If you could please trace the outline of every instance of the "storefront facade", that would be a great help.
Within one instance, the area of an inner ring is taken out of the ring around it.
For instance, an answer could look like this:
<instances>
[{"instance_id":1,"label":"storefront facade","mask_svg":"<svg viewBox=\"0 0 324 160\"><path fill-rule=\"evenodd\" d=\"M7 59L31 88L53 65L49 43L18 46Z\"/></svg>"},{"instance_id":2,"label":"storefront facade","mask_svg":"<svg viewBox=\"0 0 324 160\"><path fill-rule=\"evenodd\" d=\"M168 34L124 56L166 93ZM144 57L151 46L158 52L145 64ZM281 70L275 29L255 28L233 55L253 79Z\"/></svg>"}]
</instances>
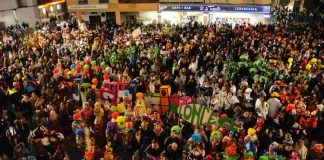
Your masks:
<instances>
[{"instance_id":1,"label":"storefront facade","mask_svg":"<svg viewBox=\"0 0 324 160\"><path fill-rule=\"evenodd\" d=\"M270 0L254 0L253 3L246 3L251 1L241 0L228 0L224 1L214 0L126 0L110 0L105 3L100 3L100 0L89 0L80 2L80 0L67 0L68 11L77 15L78 19L82 19L86 21L91 21L91 16L97 16L98 21L106 21L107 19L105 15L108 13L112 14L114 19L117 24L130 24L136 21L140 21L145 24L156 23L160 23L179 24L193 19L203 24L206 24L214 22L225 22L233 24L243 22L254 24L259 22L266 23L270 16Z\"/></svg>"},{"instance_id":2,"label":"storefront facade","mask_svg":"<svg viewBox=\"0 0 324 160\"><path fill-rule=\"evenodd\" d=\"M62 16L66 10L67 9L66 7L65 0L51 0L53 1L49 1L49 2L38 6L39 14L40 14L40 18L41 22L46 22L50 20L52 18L58 18Z\"/></svg>"},{"instance_id":3,"label":"storefront facade","mask_svg":"<svg viewBox=\"0 0 324 160\"><path fill-rule=\"evenodd\" d=\"M216 22L223 23L227 23L231 24L240 23L244 22L254 24L261 22L266 24L266 20L270 18L271 7L265 5L261 6L247 5L226 5L204 4L159 4L159 10L160 22L163 23L175 24L184 23L194 20L205 25Z\"/></svg>"}]
</instances>

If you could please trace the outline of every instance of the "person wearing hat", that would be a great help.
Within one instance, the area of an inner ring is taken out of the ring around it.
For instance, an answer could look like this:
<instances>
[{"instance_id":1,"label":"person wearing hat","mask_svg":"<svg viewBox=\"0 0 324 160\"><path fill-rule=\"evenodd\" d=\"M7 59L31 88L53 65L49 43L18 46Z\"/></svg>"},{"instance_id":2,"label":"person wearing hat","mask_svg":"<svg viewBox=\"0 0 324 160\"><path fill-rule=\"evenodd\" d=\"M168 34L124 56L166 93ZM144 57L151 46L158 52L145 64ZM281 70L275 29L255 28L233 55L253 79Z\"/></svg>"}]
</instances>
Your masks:
<instances>
[{"instance_id":1,"label":"person wearing hat","mask_svg":"<svg viewBox=\"0 0 324 160\"><path fill-rule=\"evenodd\" d=\"M176 125L172 127L171 130L170 136L166 138L164 144L166 147L170 145L171 143L176 142L177 144L177 148L181 148L182 146L182 141L179 136L180 136L181 129L180 126Z\"/></svg>"},{"instance_id":2,"label":"person wearing hat","mask_svg":"<svg viewBox=\"0 0 324 160\"><path fill-rule=\"evenodd\" d=\"M277 152L274 151L277 149L278 145L278 143L274 142L270 145L269 146L269 150L260 157L265 157L270 160L274 160L277 155Z\"/></svg>"},{"instance_id":3,"label":"person wearing hat","mask_svg":"<svg viewBox=\"0 0 324 160\"><path fill-rule=\"evenodd\" d=\"M277 92L273 92L271 95L271 97L267 102L269 106L268 116L273 119L276 115L278 110L282 105L279 99L277 98L280 96Z\"/></svg>"}]
</instances>

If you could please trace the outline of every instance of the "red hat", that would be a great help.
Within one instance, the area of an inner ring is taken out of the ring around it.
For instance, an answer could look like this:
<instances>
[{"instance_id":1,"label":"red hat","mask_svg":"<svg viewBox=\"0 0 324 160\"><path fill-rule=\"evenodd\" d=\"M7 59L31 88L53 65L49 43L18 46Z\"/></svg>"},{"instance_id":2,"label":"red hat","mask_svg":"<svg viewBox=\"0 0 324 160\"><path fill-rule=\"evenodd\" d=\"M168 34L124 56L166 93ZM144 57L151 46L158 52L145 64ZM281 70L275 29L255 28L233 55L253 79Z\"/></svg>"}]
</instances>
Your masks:
<instances>
[{"instance_id":1,"label":"red hat","mask_svg":"<svg viewBox=\"0 0 324 160\"><path fill-rule=\"evenodd\" d=\"M213 158L211 154L209 154L204 158L207 160L213 159Z\"/></svg>"},{"instance_id":2,"label":"red hat","mask_svg":"<svg viewBox=\"0 0 324 160\"><path fill-rule=\"evenodd\" d=\"M87 158L94 158L94 153L92 152L85 152L85 153L84 157Z\"/></svg>"},{"instance_id":3,"label":"red hat","mask_svg":"<svg viewBox=\"0 0 324 160\"><path fill-rule=\"evenodd\" d=\"M56 135L58 133L54 130L53 130L49 133L52 135Z\"/></svg>"},{"instance_id":4,"label":"red hat","mask_svg":"<svg viewBox=\"0 0 324 160\"><path fill-rule=\"evenodd\" d=\"M108 74L104 74L103 77L105 80L109 79L109 75Z\"/></svg>"},{"instance_id":5,"label":"red hat","mask_svg":"<svg viewBox=\"0 0 324 160\"><path fill-rule=\"evenodd\" d=\"M86 75L88 75L89 74L89 70L83 70L83 74Z\"/></svg>"},{"instance_id":6,"label":"red hat","mask_svg":"<svg viewBox=\"0 0 324 160\"><path fill-rule=\"evenodd\" d=\"M111 115L111 116L113 119L117 119L117 118L119 115L119 113L117 112L113 112Z\"/></svg>"},{"instance_id":7,"label":"red hat","mask_svg":"<svg viewBox=\"0 0 324 160\"><path fill-rule=\"evenodd\" d=\"M79 120L81 116L79 115L81 114L77 114L77 113L73 115L73 120Z\"/></svg>"},{"instance_id":8,"label":"red hat","mask_svg":"<svg viewBox=\"0 0 324 160\"><path fill-rule=\"evenodd\" d=\"M53 74L57 74L59 71L56 67L53 71Z\"/></svg>"},{"instance_id":9,"label":"red hat","mask_svg":"<svg viewBox=\"0 0 324 160\"><path fill-rule=\"evenodd\" d=\"M48 131L44 131L43 134L44 137L48 137L49 135Z\"/></svg>"},{"instance_id":10,"label":"red hat","mask_svg":"<svg viewBox=\"0 0 324 160\"><path fill-rule=\"evenodd\" d=\"M93 78L92 81L93 84L97 85L98 83L98 79L97 78Z\"/></svg>"},{"instance_id":11,"label":"red hat","mask_svg":"<svg viewBox=\"0 0 324 160\"><path fill-rule=\"evenodd\" d=\"M80 71L81 70L81 66L76 66L75 69L76 71Z\"/></svg>"},{"instance_id":12,"label":"red hat","mask_svg":"<svg viewBox=\"0 0 324 160\"><path fill-rule=\"evenodd\" d=\"M220 118L224 118L228 117L227 114L222 114L221 113Z\"/></svg>"}]
</instances>

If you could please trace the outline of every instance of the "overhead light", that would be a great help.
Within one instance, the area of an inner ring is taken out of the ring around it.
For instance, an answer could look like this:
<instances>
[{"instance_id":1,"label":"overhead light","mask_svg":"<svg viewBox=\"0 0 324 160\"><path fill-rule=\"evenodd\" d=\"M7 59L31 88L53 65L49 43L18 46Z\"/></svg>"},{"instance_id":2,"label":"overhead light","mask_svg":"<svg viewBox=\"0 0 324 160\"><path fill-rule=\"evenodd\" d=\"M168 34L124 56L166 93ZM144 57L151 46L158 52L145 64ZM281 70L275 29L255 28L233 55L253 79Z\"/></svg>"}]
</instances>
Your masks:
<instances>
[{"instance_id":1,"label":"overhead light","mask_svg":"<svg viewBox=\"0 0 324 160\"><path fill-rule=\"evenodd\" d=\"M42 8L43 13L45 16L46 12L46 9L44 8Z\"/></svg>"},{"instance_id":2,"label":"overhead light","mask_svg":"<svg viewBox=\"0 0 324 160\"><path fill-rule=\"evenodd\" d=\"M53 12L54 11L53 6L50 6L50 11Z\"/></svg>"},{"instance_id":3,"label":"overhead light","mask_svg":"<svg viewBox=\"0 0 324 160\"><path fill-rule=\"evenodd\" d=\"M59 10L61 9L61 5L59 3L57 6L58 11Z\"/></svg>"}]
</instances>

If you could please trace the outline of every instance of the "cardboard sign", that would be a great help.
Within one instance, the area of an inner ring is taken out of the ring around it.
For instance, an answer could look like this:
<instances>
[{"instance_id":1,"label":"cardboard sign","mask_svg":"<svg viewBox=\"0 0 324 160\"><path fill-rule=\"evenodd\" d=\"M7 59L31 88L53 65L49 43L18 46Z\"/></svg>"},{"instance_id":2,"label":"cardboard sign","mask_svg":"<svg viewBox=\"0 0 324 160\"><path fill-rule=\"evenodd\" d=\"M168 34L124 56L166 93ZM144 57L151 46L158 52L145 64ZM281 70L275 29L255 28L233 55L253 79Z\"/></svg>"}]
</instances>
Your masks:
<instances>
[{"instance_id":1,"label":"cardboard sign","mask_svg":"<svg viewBox=\"0 0 324 160\"><path fill-rule=\"evenodd\" d=\"M199 104L189 104L182 107L172 106L171 105L171 110L173 113L177 113L181 115L182 119L183 119L195 125L212 124L213 124L217 123L218 119L218 117L213 113L214 112L207 107Z\"/></svg>"}]
</instances>

